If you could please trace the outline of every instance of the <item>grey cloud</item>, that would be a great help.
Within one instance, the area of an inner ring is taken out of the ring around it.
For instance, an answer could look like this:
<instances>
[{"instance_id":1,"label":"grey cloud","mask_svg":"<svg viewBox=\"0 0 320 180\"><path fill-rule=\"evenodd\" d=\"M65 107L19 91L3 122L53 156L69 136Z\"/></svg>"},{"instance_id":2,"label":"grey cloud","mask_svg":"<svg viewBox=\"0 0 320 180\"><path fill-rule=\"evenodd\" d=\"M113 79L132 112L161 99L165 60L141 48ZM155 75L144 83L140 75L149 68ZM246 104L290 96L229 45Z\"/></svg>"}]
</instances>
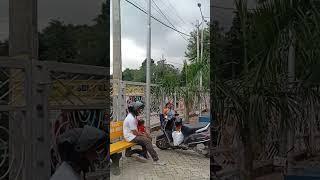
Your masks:
<instances>
[{"instance_id":1,"label":"grey cloud","mask_svg":"<svg viewBox=\"0 0 320 180\"><path fill-rule=\"evenodd\" d=\"M63 21L67 23L76 24L90 24L95 17L100 13L102 4L106 0L66 0L68 1L62 0L38 0L38 24L39 30L43 29L48 23L52 19L56 19L58 18ZM9 0L0 0L0 38L7 38L9 29L8 27L9 21L8 23L9 9Z\"/></svg>"},{"instance_id":2,"label":"grey cloud","mask_svg":"<svg viewBox=\"0 0 320 180\"><path fill-rule=\"evenodd\" d=\"M175 25L177 29L188 34L196 28L191 24L196 22L196 18L200 20L200 12L197 6L198 1L202 3L204 16L208 17L210 16L209 9L209 0L170 0L171 4L175 7L183 21L178 18L173 11L173 8L165 1L155 0L158 5L167 16L171 22L171 23ZM152 48L157 49L165 55L169 59L181 59L179 63L181 63L186 49L187 42L176 32L162 25L154 20L152 20ZM142 47L146 45L147 29L147 16L134 7L123 0L121 4L122 33L122 37L133 39L137 45ZM153 7L152 13L155 17L167 24L170 25ZM136 0L134 1L145 9L146 9L146 0ZM161 56L161 54L152 54L155 56ZM166 4L162 3L166 2Z\"/></svg>"}]
</instances>

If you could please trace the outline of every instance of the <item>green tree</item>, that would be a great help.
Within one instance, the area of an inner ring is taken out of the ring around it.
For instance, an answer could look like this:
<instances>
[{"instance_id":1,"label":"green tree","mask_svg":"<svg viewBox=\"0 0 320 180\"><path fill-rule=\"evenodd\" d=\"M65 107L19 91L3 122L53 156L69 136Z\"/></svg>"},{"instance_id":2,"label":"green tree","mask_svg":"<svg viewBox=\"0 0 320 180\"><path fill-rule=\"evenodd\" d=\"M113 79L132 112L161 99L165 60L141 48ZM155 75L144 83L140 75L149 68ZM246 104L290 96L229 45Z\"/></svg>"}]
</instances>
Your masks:
<instances>
[{"instance_id":1,"label":"green tree","mask_svg":"<svg viewBox=\"0 0 320 180\"><path fill-rule=\"evenodd\" d=\"M57 20L52 20L49 24L39 35L39 56L41 60L51 60L72 63L86 64L91 65L104 66L108 66L110 57L108 52L109 46L108 42L109 42L109 12L107 4L103 2L101 12L95 19L93 19L94 24L92 26L84 25L80 25L64 24L64 22Z\"/></svg>"},{"instance_id":2,"label":"green tree","mask_svg":"<svg viewBox=\"0 0 320 180\"><path fill-rule=\"evenodd\" d=\"M303 78L304 72L297 72L297 77L301 83L300 85L295 84L290 84L287 76L288 48L292 41L295 44L294 51L296 55L296 61L297 67L304 67L308 70L319 61L320 50L315 44L319 43L319 28L318 24L320 16L317 10L319 3L315 1L305 1L267 0L260 2L255 10L251 12L248 11L245 0L237 0L236 3L239 18L234 25L238 27L233 35L237 45L235 48L240 61L239 72L237 69L236 73L241 72L236 79L227 80L217 75L217 80L213 85L213 89L216 89L214 96L214 109L225 117L223 118L235 122L239 128L240 154L240 175L241 179L249 180L253 179L253 161L257 156L258 150L254 148L256 144L262 145L268 141L272 134L277 134L273 138L288 139L287 133L284 129L294 131L298 124L307 125L301 122L307 122L314 118L315 112L311 107L316 107L319 103L319 95L311 86L307 86ZM293 32L293 36L289 36L289 31Z\"/></svg>"},{"instance_id":3,"label":"green tree","mask_svg":"<svg viewBox=\"0 0 320 180\"><path fill-rule=\"evenodd\" d=\"M75 56L76 58L77 51L74 45L75 41L72 36L73 34L70 28L72 28L72 25L68 26L64 25L64 23L60 21L56 20L51 20L53 21L49 22L49 26L44 29L39 35L39 58L42 60L53 60L61 62L74 62Z\"/></svg>"}]
</instances>

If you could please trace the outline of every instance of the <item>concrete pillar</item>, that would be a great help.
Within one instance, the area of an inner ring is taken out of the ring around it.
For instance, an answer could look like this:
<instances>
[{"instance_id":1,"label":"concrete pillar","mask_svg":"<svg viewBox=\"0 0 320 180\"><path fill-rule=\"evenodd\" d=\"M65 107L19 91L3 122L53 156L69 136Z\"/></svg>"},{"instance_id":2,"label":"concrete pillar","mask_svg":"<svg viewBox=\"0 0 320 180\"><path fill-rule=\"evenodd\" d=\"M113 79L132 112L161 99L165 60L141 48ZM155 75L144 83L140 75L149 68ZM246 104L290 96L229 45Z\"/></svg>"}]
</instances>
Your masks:
<instances>
[{"instance_id":1,"label":"concrete pillar","mask_svg":"<svg viewBox=\"0 0 320 180\"><path fill-rule=\"evenodd\" d=\"M112 14L113 22L112 20L113 26L113 82L114 80L113 87L114 94L113 101L113 109L114 119L116 120L120 120L121 116L121 104L123 104L121 101L121 88L120 82L122 79L122 67L121 46L121 17L120 0L112 0Z\"/></svg>"},{"instance_id":2,"label":"concrete pillar","mask_svg":"<svg viewBox=\"0 0 320 180\"><path fill-rule=\"evenodd\" d=\"M17 117L16 114L22 114L24 118L15 118L10 120L10 127L11 133L10 140L10 158L14 158L14 165L11 170L9 177L10 179L33 180L41 180L50 178L50 140L48 114L48 87L40 84L40 82L47 82L49 79L48 71L38 62L38 39L37 16L37 0L10 0L9 9L9 18L10 22L9 29L9 55L24 57L28 64L24 71L25 91L26 111L22 112L13 112L13 117ZM20 171L20 163L23 162L23 163ZM13 72L18 70L14 70L10 72ZM16 179L17 173L19 175ZM11 87L13 82L11 81Z\"/></svg>"}]
</instances>

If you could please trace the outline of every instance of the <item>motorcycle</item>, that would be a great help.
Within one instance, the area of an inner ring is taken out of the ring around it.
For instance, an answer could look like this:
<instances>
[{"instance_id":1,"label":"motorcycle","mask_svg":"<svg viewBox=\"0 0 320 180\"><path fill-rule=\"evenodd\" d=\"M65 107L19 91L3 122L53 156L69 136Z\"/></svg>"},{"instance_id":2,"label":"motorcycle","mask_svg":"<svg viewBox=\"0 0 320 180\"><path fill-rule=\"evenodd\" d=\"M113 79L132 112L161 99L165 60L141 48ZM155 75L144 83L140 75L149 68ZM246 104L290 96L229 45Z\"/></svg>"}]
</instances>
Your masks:
<instances>
[{"instance_id":1,"label":"motorcycle","mask_svg":"<svg viewBox=\"0 0 320 180\"><path fill-rule=\"evenodd\" d=\"M209 149L210 139L210 123L206 124L201 124L201 123L193 125L189 124L184 124L182 123L182 119L176 114L171 120L166 119L161 113L160 117L160 121L162 134L156 137L156 145L159 149L163 150L171 148L172 149L192 150L194 151L205 156L206 157L210 157ZM181 131L183 135L183 139L182 143L178 145L174 145L173 140L172 134L175 129L177 126L181 127ZM202 148L198 147L202 145Z\"/></svg>"}]
</instances>

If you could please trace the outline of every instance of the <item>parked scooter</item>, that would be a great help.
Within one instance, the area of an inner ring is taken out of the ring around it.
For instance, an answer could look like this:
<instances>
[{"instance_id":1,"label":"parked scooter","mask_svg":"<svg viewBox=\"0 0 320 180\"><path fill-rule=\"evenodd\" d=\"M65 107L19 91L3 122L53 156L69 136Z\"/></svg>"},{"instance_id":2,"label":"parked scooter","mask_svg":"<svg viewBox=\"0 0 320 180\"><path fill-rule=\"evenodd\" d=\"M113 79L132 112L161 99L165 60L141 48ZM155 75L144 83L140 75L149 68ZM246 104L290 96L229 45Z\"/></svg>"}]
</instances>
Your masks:
<instances>
[{"instance_id":1,"label":"parked scooter","mask_svg":"<svg viewBox=\"0 0 320 180\"><path fill-rule=\"evenodd\" d=\"M156 137L156 146L160 149L164 150L169 148L174 149L193 150L209 158L210 130L210 123L206 125L207 124L200 124L200 123L195 125L187 124L182 124L182 120L176 113L175 117L170 120L163 118L165 117L161 114L160 116L161 130L164 133ZM183 135L184 138L181 144L175 146L173 142L172 132L176 130L176 126L177 127L181 126L181 131ZM202 145L202 148L198 147Z\"/></svg>"}]
</instances>

